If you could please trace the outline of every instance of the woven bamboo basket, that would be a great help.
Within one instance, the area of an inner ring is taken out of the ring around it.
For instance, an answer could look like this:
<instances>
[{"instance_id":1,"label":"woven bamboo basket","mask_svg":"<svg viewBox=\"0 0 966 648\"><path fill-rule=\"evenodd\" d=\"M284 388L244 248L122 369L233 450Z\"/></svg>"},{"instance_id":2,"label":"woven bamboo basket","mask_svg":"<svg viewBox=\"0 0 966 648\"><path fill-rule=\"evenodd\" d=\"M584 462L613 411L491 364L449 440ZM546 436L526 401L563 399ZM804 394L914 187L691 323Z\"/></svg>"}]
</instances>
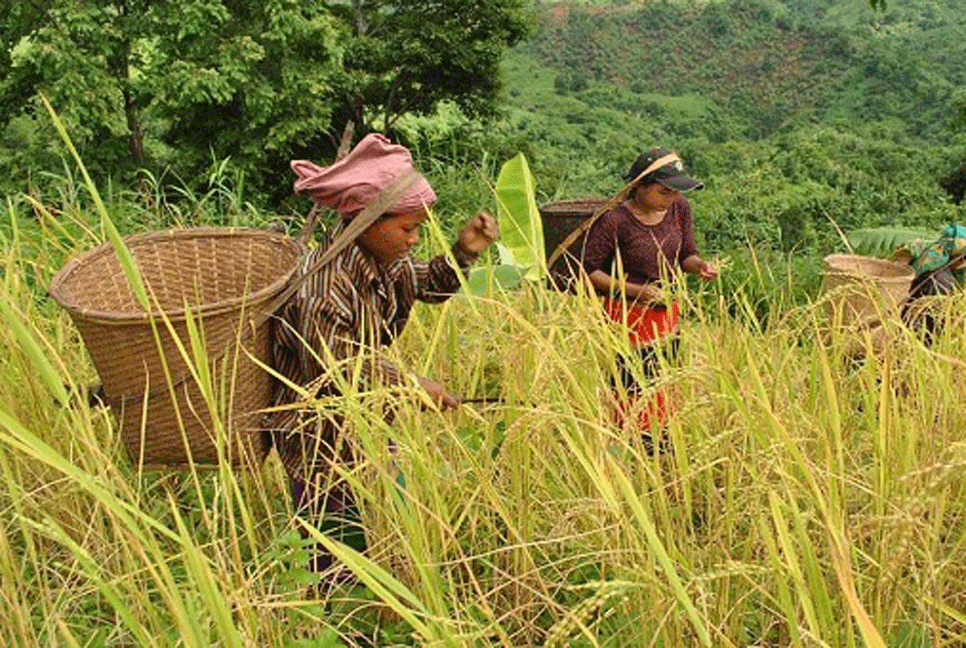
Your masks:
<instances>
[{"instance_id":1,"label":"woven bamboo basket","mask_svg":"<svg viewBox=\"0 0 966 648\"><path fill-rule=\"evenodd\" d=\"M909 265L867 256L837 254L825 256L822 282L823 290L828 296L828 311L833 323L843 325L874 325L884 318L896 315L900 305L908 294L914 273Z\"/></svg>"},{"instance_id":2,"label":"woven bamboo basket","mask_svg":"<svg viewBox=\"0 0 966 648\"><path fill-rule=\"evenodd\" d=\"M545 203L539 207L548 263L559 246L565 243L567 237L576 231L598 210L608 202L604 198L582 198ZM563 291L572 291L579 280L581 263L586 235L585 230L571 242L553 261L552 266L548 268L550 286Z\"/></svg>"},{"instance_id":3,"label":"woven bamboo basket","mask_svg":"<svg viewBox=\"0 0 966 648\"><path fill-rule=\"evenodd\" d=\"M235 466L250 466L264 458L268 448L267 436L258 427L259 411L269 404L272 378L251 357L268 363L271 338L269 319L277 298L290 281L302 256L302 246L292 238L264 230L228 228L195 228L138 234L124 238L157 311L146 312L134 295L112 246L105 244L72 261L54 276L49 292L69 313L78 329L103 384L103 391L118 420L121 438L132 460L146 467L179 467L213 465L225 459ZM192 356L189 327L193 323L199 328L210 376L204 380L216 397L208 404L180 345Z\"/></svg>"}]
</instances>

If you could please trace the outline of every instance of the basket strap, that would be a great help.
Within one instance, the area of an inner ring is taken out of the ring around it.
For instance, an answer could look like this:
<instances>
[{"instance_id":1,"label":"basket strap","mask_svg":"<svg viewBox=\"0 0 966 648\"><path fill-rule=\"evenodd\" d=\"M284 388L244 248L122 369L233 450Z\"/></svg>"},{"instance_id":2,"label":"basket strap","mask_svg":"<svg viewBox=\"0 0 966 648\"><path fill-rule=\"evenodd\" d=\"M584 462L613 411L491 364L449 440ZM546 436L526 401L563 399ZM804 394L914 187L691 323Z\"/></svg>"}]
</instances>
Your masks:
<instances>
[{"instance_id":1,"label":"basket strap","mask_svg":"<svg viewBox=\"0 0 966 648\"><path fill-rule=\"evenodd\" d=\"M554 250L548 259L547 264L547 269L552 268L555 263L569 248L581 236L595 223L600 216L611 209L622 200L632 185L632 182L598 208L565 238Z\"/></svg>"},{"instance_id":2,"label":"basket strap","mask_svg":"<svg viewBox=\"0 0 966 648\"><path fill-rule=\"evenodd\" d=\"M647 168L626 184L609 200L596 210L556 247L548 259L546 267L551 268L567 249L595 223L598 218L618 204L627 194L634 185L642 178L656 170L672 162L680 160L678 156L672 153L661 157L650 164Z\"/></svg>"}]
</instances>

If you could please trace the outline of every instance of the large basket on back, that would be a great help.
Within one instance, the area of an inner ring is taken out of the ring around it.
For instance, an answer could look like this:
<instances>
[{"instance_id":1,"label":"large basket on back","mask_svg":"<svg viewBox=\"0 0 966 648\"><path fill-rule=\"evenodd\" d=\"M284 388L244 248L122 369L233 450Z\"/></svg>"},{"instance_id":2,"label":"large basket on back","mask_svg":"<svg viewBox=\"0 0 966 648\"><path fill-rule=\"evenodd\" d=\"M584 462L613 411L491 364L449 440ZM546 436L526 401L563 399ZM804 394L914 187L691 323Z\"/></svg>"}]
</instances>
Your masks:
<instances>
[{"instance_id":1,"label":"large basket on back","mask_svg":"<svg viewBox=\"0 0 966 648\"><path fill-rule=\"evenodd\" d=\"M293 238L263 230L228 228L198 228L137 234L124 239L146 285L154 311L146 312L131 289L114 249L107 243L74 260L54 276L49 292L70 314L81 335L102 382L106 399L118 418L122 441L133 460L144 466L183 467L190 463L204 465L226 460L235 465L253 465L268 452L267 437L258 427L259 412L269 404L272 377L250 357L267 364L270 351L270 316L278 297L293 277L303 250ZM204 347L199 355L210 372L195 375L180 346L194 359L189 330L195 324Z\"/></svg>"},{"instance_id":2,"label":"large basket on back","mask_svg":"<svg viewBox=\"0 0 966 648\"><path fill-rule=\"evenodd\" d=\"M550 202L539 206L548 264L556 250L560 246L598 211L608 203L607 199L597 198L584 198ZM553 261L552 266L548 268L550 287L565 291L573 291L579 280L587 229L578 235Z\"/></svg>"},{"instance_id":3,"label":"large basket on back","mask_svg":"<svg viewBox=\"0 0 966 648\"><path fill-rule=\"evenodd\" d=\"M885 317L896 315L900 305L908 294L914 273L909 265L867 256L836 254L825 257L822 279L823 290L828 297L829 316L834 324L875 326Z\"/></svg>"}]
</instances>

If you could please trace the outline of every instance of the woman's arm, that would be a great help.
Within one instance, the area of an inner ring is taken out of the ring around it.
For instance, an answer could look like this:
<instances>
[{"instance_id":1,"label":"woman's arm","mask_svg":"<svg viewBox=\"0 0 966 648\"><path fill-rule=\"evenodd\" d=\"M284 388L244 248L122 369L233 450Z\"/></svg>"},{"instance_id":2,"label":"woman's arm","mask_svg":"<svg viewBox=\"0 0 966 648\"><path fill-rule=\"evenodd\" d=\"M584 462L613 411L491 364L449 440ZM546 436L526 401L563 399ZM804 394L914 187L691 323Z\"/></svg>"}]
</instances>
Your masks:
<instances>
[{"instance_id":1,"label":"woman's arm","mask_svg":"<svg viewBox=\"0 0 966 648\"><path fill-rule=\"evenodd\" d=\"M459 272L466 278L470 268L477 259L478 255L486 249L499 235L498 222L488 213L480 212L465 224L450 251L459 268L453 268L445 255L440 255L427 262L416 259L411 259L416 278L416 299L430 303L440 303L447 299L460 288Z\"/></svg>"},{"instance_id":2,"label":"woman's arm","mask_svg":"<svg viewBox=\"0 0 966 648\"><path fill-rule=\"evenodd\" d=\"M696 275L707 280L715 278L718 273L718 268L702 259L698 253L694 238L693 217L690 202L683 195L677 199L681 207L680 216L680 221L682 241L679 256L681 269L685 272Z\"/></svg>"},{"instance_id":3,"label":"woman's arm","mask_svg":"<svg viewBox=\"0 0 966 648\"><path fill-rule=\"evenodd\" d=\"M718 274L717 268L713 265L704 260L698 254L692 254L682 261L681 266L684 271L698 276L704 279L709 280L714 279Z\"/></svg>"},{"instance_id":4,"label":"woman's arm","mask_svg":"<svg viewBox=\"0 0 966 648\"><path fill-rule=\"evenodd\" d=\"M664 293L656 286L652 284L640 284L628 282L622 282L602 270L595 270L589 274L588 278L595 289L603 293L611 295L623 293L629 301L645 304L664 301Z\"/></svg>"}]
</instances>

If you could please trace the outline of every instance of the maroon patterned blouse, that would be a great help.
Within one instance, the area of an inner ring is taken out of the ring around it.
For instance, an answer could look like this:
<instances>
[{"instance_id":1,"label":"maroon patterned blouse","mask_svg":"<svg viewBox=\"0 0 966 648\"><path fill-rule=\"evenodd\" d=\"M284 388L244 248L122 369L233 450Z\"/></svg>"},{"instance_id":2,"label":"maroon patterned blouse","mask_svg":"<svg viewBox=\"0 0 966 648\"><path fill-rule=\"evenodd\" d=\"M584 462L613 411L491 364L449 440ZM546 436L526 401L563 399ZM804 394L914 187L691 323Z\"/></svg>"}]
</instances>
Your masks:
<instances>
[{"instance_id":1,"label":"maroon patterned blouse","mask_svg":"<svg viewBox=\"0 0 966 648\"><path fill-rule=\"evenodd\" d=\"M659 283L663 274L667 276L675 274L687 257L698 253L694 240L692 210L686 198L679 196L670 206L663 220L655 225L644 225L622 203L599 218L588 233L583 258L583 266L588 275L597 269L616 277L618 254L627 282L640 284L649 283Z\"/></svg>"}]
</instances>

